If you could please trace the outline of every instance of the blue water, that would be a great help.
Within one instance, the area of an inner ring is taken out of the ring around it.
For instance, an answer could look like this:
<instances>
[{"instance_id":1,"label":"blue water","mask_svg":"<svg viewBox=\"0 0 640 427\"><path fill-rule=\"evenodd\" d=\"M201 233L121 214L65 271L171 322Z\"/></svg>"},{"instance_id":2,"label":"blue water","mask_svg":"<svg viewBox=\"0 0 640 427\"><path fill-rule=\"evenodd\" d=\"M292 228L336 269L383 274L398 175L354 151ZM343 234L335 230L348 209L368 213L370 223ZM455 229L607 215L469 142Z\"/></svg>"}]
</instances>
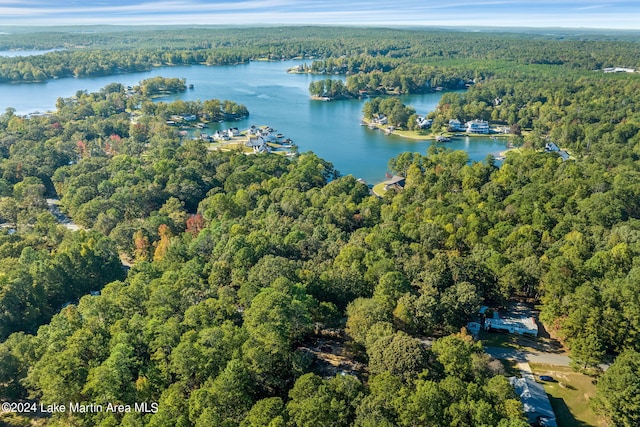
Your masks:
<instances>
[{"instance_id":1,"label":"blue water","mask_svg":"<svg viewBox=\"0 0 640 427\"><path fill-rule=\"evenodd\" d=\"M298 145L301 152L312 151L332 163L343 174L351 174L370 183L374 183L384 179L389 159L405 151L425 152L433 142L408 140L359 126L365 100L334 101L330 102L314 101L309 98L308 87L310 82L326 77L303 74L287 74L286 69L303 62L299 61L267 62L257 61L248 64L215 67L197 66L160 67L147 72L90 78L70 78L54 80L44 83L0 85L0 112L9 107L15 108L18 115L53 110L58 97L68 97L74 95L78 90L97 91L109 83L118 82L127 85L134 85L149 77L158 76L186 78L188 84L193 84L195 89L163 99L167 101L178 99L186 100L227 99L246 105L251 114L249 118L238 122L220 124L212 128L236 126L242 129L253 125L269 125L292 140ZM453 149L466 150L472 160L482 161L488 154L496 155L505 148L505 142L488 138L457 138L445 145ZM418 114L425 114L434 109L441 97L441 93L403 96L401 101L416 108Z\"/></svg>"}]
</instances>

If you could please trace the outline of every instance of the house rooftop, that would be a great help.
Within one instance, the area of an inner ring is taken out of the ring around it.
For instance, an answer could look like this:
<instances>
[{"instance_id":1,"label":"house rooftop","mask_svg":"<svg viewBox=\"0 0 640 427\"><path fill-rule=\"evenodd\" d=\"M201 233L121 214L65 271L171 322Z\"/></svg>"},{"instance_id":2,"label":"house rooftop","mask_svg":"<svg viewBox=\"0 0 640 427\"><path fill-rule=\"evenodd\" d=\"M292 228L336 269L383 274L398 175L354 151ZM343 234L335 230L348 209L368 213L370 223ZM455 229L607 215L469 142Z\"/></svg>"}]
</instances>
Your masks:
<instances>
[{"instance_id":1,"label":"house rooftop","mask_svg":"<svg viewBox=\"0 0 640 427\"><path fill-rule=\"evenodd\" d=\"M404 185L406 178L401 176L395 175L391 178L391 179L385 182L386 185Z\"/></svg>"},{"instance_id":2,"label":"house rooftop","mask_svg":"<svg viewBox=\"0 0 640 427\"><path fill-rule=\"evenodd\" d=\"M528 367L527 371L522 372L522 378L512 377L510 381L522 403L525 415L528 419L528 422L533 423L544 420L544 426L551 427L557 427L557 422L548 397L542 385L536 382L533 375Z\"/></svg>"}]
</instances>

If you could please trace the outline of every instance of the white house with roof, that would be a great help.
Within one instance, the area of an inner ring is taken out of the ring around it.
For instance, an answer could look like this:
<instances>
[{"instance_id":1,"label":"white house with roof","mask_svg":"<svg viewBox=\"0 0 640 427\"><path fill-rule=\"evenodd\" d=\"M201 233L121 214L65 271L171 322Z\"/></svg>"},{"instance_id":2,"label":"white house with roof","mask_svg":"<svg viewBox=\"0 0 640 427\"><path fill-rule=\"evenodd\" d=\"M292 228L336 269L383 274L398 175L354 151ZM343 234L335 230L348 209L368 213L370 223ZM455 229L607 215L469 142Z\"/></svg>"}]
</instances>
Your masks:
<instances>
[{"instance_id":1,"label":"white house with roof","mask_svg":"<svg viewBox=\"0 0 640 427\"><path fill-rule=\"evenodd\" d=\"M403 189L405 185L406 179L405 177L395 175L389 180L384 182L385 185L384 188L386 190L394 189L399 190Z\"/></svg>"},{"instance_id":2,"label":"white house with roof","mask_svg":"<svg viewBox=\"0 0 640 427\"><path fill-rule=\"evenodd\" d=\"M568 152L559 148L554 142L547 142L545 145L545 152L549 152L556 153L562 158L563 161L569 160L570 156Z\"/></svg>"},{"instance_id":3,"label":"white house with roof","mask_svg":"<svg viewBox=\"0 0 640 427\"><path fill-rule=\"evenodd\" d=\"M260 137L263 138L265 142L272 143L277 142L277 140L276 136L270 133L269 133L261 135L263 136Z\"/></svg>"},{"instance_id":4,"label":"white house with roof","mask_svg":"<svg viewBox=\"0 0 640 427\"><path fill-rule=\"evenodd\" d=\"M524 414L531 425L537 425L547 427L558 427L556 417L547 395L542 385L536 382L528 364L526 364L527 370L522 372L522 378L511 377L510 382L523 405Z\"/></svg>"},{"instance_id":5,"label":"white house with roof","mask_svg":"<svg viewBox=\"0 0 640 427\"><path fill-rule=\"evenodd\" d=\"M448 129L452 131L464 131L465 129L464 125L457 119L451 119L450 121L449 119Z\"/></svg>"},{"instance_id":6,"label":"white house with roof","mask_svg":"<svg viewBox=\"0 0 640 427\"><path fill-rule=\"evenodd\" d=\"M529 335L538 336L538 326L534 317L523 317L501 316L494 310L492 318L485 319L484 326L486 330L492 329L497 330L501 330L522 335Z\"/></svg>"},{"instance_id":7,"label":"white house with roof","mask_svg":"<svg viewBox=\"0 0 640 427\"><path fill-rule=\"evenodd\" d=\"M487 121L475 119L475 120L470 121L465 124L467 132L475 134L488 134L490 131L489 124Z\"/></svg>"},{"instance_id":8,"label":"white house with roof","mask_svg":"<svg viewBox=\"0 0 640 427\"><path fill-rule=\"evenodd\" d=\"M388 119L384 114L380 113L376 114L375 113L372 117L372 122L376 124L383 125L389 124L388 123Z\"/></svg>"},{"instance_id":9,"label":"white house with roof","mask_svg":"<svg viewBox=\"0 0 640 427\"><path fill-rule=\"evenodd\" d=\"M621 73L619 72L634 73L636 69L622 67L607 67L602 70L606 73Z\"/></svg>"},{"instance_id":10,"label":"white house with roof","mask_svg":"<svg viewBox=\"0 0 640 427\"><path fill-rule=\"evenodd\" d=\"M267 144L263 138L261 137L254 138L250 137L248 141L245 145L248 147L252 148L254 153L268 153L272 150L271 149Z\"/></svg>"},{"instance_id":11,"label":"white house with roof","mask_svg":"<svg viewBox=\"0 0 640 427\"><path fill-rule=\"evenodd\" d=\"M225 140L225 141L230 139L230 138L227 132L223 130L217 130L212 136L213 140L218 141Z\"/></svg>"},{"instance_id":12,"label":"white house with roof","mask_svg":"<svg viewBox=\"0 0 640 427\"><path fill-rule=\"evenodd\" d=\"M422 116L418 116L416 119L416 122L419 128L424 129L430 128L432 124L433 120Z\"/></svg>"}]
</instances>

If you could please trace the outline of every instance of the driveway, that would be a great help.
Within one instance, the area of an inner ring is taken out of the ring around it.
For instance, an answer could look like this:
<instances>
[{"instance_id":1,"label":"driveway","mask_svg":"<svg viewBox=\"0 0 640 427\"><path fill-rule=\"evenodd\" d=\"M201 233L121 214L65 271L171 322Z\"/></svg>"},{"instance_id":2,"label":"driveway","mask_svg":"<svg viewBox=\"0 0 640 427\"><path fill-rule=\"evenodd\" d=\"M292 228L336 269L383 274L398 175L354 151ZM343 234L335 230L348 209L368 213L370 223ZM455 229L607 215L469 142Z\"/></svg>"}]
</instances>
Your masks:
<instances>
[{"instance_id":1,"label":"driveway","mask_svg":"<svg viewBox=\"0 0 640 427\"><path fill-rule=\"evenodd\" d=\"M74 223L71 219L61 212L59 207L60 201L57 199L50 198L45 200L49 210L59 223L68 229L72 231L77 231L81 229L81 227Z\"/></svg>"},{"instance_id":2,"label":"driveway","mask_svg":"<svg viewBox=\"0 0 640 427\"><path fill-rule=\"evenodd\" d=\"M521 350L510 348L485 347L485 352L496 359L501 359L514 360L518 362L529 362L565 366L570 366L570 358L565 354L548 353L540 352L536 352L525 350Z\"/></svg>"}]
</instances>

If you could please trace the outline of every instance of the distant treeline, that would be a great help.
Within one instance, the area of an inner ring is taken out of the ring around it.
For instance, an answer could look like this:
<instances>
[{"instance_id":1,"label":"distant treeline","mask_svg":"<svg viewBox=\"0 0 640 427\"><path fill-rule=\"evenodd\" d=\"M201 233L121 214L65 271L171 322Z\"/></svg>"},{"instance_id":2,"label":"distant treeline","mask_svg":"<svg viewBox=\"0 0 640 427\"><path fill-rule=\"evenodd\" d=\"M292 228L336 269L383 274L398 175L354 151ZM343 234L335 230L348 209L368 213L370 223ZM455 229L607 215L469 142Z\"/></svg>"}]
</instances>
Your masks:
<instances>
[{"instance_id":1,"label":"distant treeline","mask_svg":"<svg viewBox=\"0 0 640 427\"><path fill-rule=\"evenodd\" d=\"M287 27L283 28L246 28L222 29L188 28L86 32L75 30L6 34L0 41L0 49L40 49L61 48L65 49L39 56L0 58L0 82L33 81L44 81L52 78L106 75L147 70L154 66L184 64L199 64L216 65L241 63L256 59L322 58L323 61L308 66L312 72L345 73L376 71L388 72L398 66L397 59L408 58L427 63L464 59L506 61L516 64L544 64L559 65L573 69L592 70L616 66L639 68L638 44L631 36L614 39L595 35L580 38L576 36L554 37L550 36L502 33L474 33L441 31L308 27Z\"/></svg>"}]
</instances>

